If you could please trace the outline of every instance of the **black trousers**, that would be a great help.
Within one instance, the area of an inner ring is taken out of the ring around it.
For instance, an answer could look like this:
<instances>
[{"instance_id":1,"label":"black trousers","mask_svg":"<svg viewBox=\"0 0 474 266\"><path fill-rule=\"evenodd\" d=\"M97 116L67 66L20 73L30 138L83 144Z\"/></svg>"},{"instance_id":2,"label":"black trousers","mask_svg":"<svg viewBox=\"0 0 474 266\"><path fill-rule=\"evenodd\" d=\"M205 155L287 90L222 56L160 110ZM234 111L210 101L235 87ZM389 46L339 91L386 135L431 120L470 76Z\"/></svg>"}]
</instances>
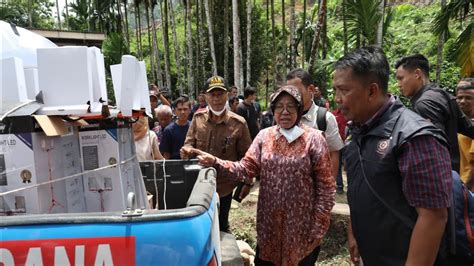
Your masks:
<instances>
[{"instance_id":1,"label":"black trousers","mask_svg":"<svg viewBox=\"0 0 474 266\"><path fill-rule=\"evenodd\" d=\"M320 246L318 246L308 255L300 261L298 265L301 266L314 266L317 260L318 256L320 252ZM259 257L259 247L257 244L256 250L255 261L254 259L255 266L271 266L275 265L271 262L262 260Z\"/></svg>"},{"instance_id":2,"label":"black trousers","mask_svg":"<svg viewBox=\"0 0 474 266\"><path fill-rule=\"evenodd\" d=\"M220 231L226 232L230 232L229 219L229 213L231 205L232 199L232 193L228 195L223 197L220 197L219 220L219 225Z\"/></svg>"}]
</instances>

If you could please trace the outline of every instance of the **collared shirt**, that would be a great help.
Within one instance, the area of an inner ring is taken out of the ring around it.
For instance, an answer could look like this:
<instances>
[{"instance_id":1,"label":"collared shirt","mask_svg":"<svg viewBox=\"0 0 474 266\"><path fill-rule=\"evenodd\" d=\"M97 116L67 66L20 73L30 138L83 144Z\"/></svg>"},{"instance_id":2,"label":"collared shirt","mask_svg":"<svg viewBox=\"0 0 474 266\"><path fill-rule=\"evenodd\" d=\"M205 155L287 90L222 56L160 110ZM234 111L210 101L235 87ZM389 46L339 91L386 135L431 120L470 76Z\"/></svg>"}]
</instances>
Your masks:
<instances>
[{"instance_id":1,"label":"collared shirt","mask_svg":"<svg viewBox=\"0 0 474 266\"><path fill-rule=\"evenodd\" d=\"M242 160L238 162L225 161L218 159L215 165L219 172L237 179L249 181L249 177L260 175L260 192L258 200L257 217L257 239L260 250L260 255L263 260L271 261L276 265L298 265L299 262L319 245L329 226L330 212L335 202L335 183L331 173L331 166L329 153L326 142L321 132L303 125L304 133L290 144L279 131L279 126L274 126L260 131Z\"/></svg>"},{"instance_id":2,"label":"collared shirt","mask_svg":"<svg viewBox=\"0 0 474 266\"><path fill-rule=\"evenodd\" d=\"M339 134L338 127L336 119L334 115L328 111L326 114L326 122L327 126L325 132L325 137L330 151L338 151L345 147ZM303 115L301 121L306 125L313 128L318 129L317 122L317 114L319 107L313 102L310 108L307 113Z\"/></svg>"},{"instance_id":3,"label":"collared shirt","mask_svg":"<svg viewBox=\"0 0 474 266\"><path fill-rule=\"evenodd\" d=\"M194 116L185 139L184 146L190 146L209 153L219 158L226 160L235 161L239 160L244 156L252 141L245 120L241 117L233 112L225 111L223 121L219 123L215 123L211 119L208 109L197 112ZM217 190L221 198L231 193L237 184L236 180L226 177L221 177L218 172L217 183Z\"/></svg>"},{"instance_id":4,"label":"collared shirt","mask_svg":"<svg viewBox=\"0 0 474 266\"><path fill-rule=\"evenodd\" d=\"M356 133L363 134L375 124L379 119L382 114L384 114L387 109L395 102L395 98L393 95L389 95L389 97L381 108L368 120L364 123L362 124L354 124L352 121L348 123L349 126L351 130L352 130Z\"/></svg>"},{"instance_id":5,"label":"collared shirt","mask_svg":"<svg viewBox=\"0 0 474 266\"><path fill-rule=\"evenodd\" d=\"M445 208L450 206L450 196L452 185L450 159L448 149L435 138L432 136L424 135L411 139L402 146L398 159L398 165L402 179L402 186L404 194L410 206L424 208ZM381 117L395 101L395 97L391 95L385 103L369 120L362 125L356 126L352 125L351 130L356 130L363 134L378 123Z\"/></svg>"}]
</instances>

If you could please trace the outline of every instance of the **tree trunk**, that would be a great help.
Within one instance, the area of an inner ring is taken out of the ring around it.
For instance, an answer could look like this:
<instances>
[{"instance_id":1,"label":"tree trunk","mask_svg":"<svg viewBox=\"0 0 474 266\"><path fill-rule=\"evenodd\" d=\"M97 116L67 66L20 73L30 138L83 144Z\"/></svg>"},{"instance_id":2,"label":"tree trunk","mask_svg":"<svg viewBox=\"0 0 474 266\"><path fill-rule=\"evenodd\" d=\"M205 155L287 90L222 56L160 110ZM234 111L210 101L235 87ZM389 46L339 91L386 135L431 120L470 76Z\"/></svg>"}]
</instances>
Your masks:
<instances>
[{"instance_id":1,"label":"tree trunk","mask_svg":"<svg viewBox=\"0 0 474 266\"><path fill-rule=\"evenodd\" d=\"M177 81L176 86L177 88L178 86L180 95L184 95L184 87L182 86L181 67L181 62L180 49L177 37L175 20L174 15L173 1L169 1L169 8L168 12L173 34L173 38L174 50L176 69L177 75Z\"/></svg>"},{"instance_id":2,"label":"tree trunk","mask_svg":"<svg viewBox=\"0 0 474 266\"><path fill-rule=\"evenodd\" d=\"M137 1L135 1L135 13L136 27L137 45L138 55L138 59L142 60L142 54L141 35L141 20L140 15L139 2Z\"/></svg>"},{"instance_id":3,"label":"tree trunk","mask_svg":"<svg viewBox=\"0 0 474 266\"><path fill-rule=\"evenodd\" d=\"M307 1L305 0L303 2L303 23L302 40L302 66L301 66L304 70L305 66L306 48L305 34L306 20L306 15Z\"/></svg>"},{"instance_id":4,"label":"tree trunk","mask_svg":"<svg viewBox=\"0 0 474 266\"><path fill-rule=\"evenodd\" d=\"M168 1L164 0L163 3L164 6L161 5L161 1L160 4L161 17L162 25L162 31L164 50L165 72L165 85L172 93L171 82L170 65L169 46L169 42L168 21Z\"/></svg>"},{"instance_id":5,"label":"tree trunk","mask_svg":"<svg viewBox=\"0 0 474 266\"><path fill-rule=\"evenodd\" d=\"M229 0L224 0L224 37L223 35L224 43L224 79L226 83L226 85L229 85L229 34Z\"/></svg>"},{"instance_id":6,"label":"tree trunk","mask_svg":"<svg viewBox=\"0 0 474 266\"><path fill-rule=\"evenodd\" d=\"M209 43L212 61L212 71L213 75L217 75L217 63L216 59L214 41L213 24L211 15L209 7L209 0L203 0L204 2L206 18L207 18L207 22L209 35Z\"/></svg>"},{"instance_id":7,"label":"tree trunk","mask_svg":"<svg viewBox=\"0 0 474 266\"><path fill-rule=\"evenodd\" d=\"M160 88L163 87L163 78L161 66L161 62L160 55L158 47L157 32L155 21L157 21L155 19L153 9L154 11L154 6L152 3L152 9L151 16L153 23L152 22L153 38L153 49L152 53L156 57L152 60L156 60L156 75L155 73L156 78L155 82Z\"/></svg>"},{"instance_id":8,"label":"tree trunk","mask_svg":"<svg viewBox=\"0 0 474 266\"><path fill-rule=\"evenodd\" d=\"M347 23L346 16L347 0L343 0L342 9L343 30L343 37L344 53L345 55L348 51L348 40Z\"/></svg>"},{"instance_id":9,"label":"tree trunk","mask_svg":"<svg viewBox=\"0 0 474 266\"><path fill-rule=\"evenodd\" d=\"M56 7L57 11L58 25L60 31L61 29L61 20L60 16L61 18L59 7L58 0L56 0Z\"/></svg>"},{"instance_id":10,"label":"tree trunk","mask_svg":"<svg viewBox=\"0 0 474 266\"><path fill-rule=\"evenodd\" d=\"M385 1L386 0L380 0L379 6L378 10L381 15L380 20L377 27L376 41L375 46L380 47L382 47L383 43L383 35L384 19Z\"/></svg>"},{"instance_id":11,"label":"tree trunk","mask_svg":"<svg viewBox=\"0 0 474 266\"><path fill-rule=\"evenodd\" d=\"M240 26L240 22L238 4L238 0L232 0L233 23L233 42L234 64L234 85L238 87L238 91L241 96L243 93L243 82L241 79L241 75L242 71L241 66L242 62L241 53L241 47Z\"/></svg>"},{"instance_id":12,"label":"tree trunk","mask_svg":"<svg viewBox=\"0 0 474 266\"><path fill-rule=\"evenodd\" d=\"M186 1L186 6L187 26L187 37L186 35L188 50L188 69L187 73L188 79L188 87L189 93L191 96L198 95L194 90L195 90L194 79L194 64L193 51L192 30L192 16L191 12L192 10L191 1Z\"/></svg>"},{"instance_id":13,"label":"tree trunk","mask_svg":"<svg viewBox=\"0 0 474 266\"><path fill-rule=\"evenodd\" d=\"M66 16L65 21L67 30L68 28L69 30L69 24L68 26L69 20L68 22L69 16L68 6L68 2L69 1L65 0L65 4Z\"/></svg>"},{"instance_id":14,"label":"tree trunk","mask_svg":"<svg viewBox=\"0 0 474 266\"><path fill-rule=\"evenodd\" d=\"M153 8L152 8L149 0L146 0L145 5L146 14L147 32L148 40L148 44L150 48L150 65L153 78L154 79L156 79L155 72L155 66L154 62L153 57L152 41L150 31L150 25L149 16L150 18L149 9L151 8L153 13ZM152 20L153 24L155 23L154 19L153 21Z\"/></svg>"},{"instance_id":15,"label":"tree trunk","mask_svg":"<svg viewBox=\"0 0 474 266\"><path fill-rule=\"evenodd\" d=\"M324 20L322 31L322 41L321 43L322 47L322 51L321 56L322 60L325 60L327 57L328 40L327 35L327 13L326 11L325 16L326 16ZM321 76L321 80L319 86L321 93L327 92L326 91L326 74L324 71Z\"/></svg>"},{"instance_id":16,"label":"tree trunk","mask_svg":"<svg viewBox=\"0 0 474 266\"><path fill-rule=\"evenodd\" d=\"M92 15L90 4L90 0L85 1L87 2L87 24L88 32L92 31L91 30L91 13Z\"/></svg>"},{"instance_id":17,"label":"tree trunk","mask_svg":"<svg viewBox=\"0 0 474 266\"><path fill-rule=\"evenodd\" d=\"M326 15L326 0L321 0L321 3L319 7L318 21L315 33L313 38L310 56L309 65L308 69L309 73L313 73L315 68L316 61L318 57L319 49L320 38Z\"/></svg>"},{"instance_id":18,"label":"tree trunk","mask_svg":"<svg viewBox=\"0 0 474 266\"><path fill-rule=\"evenodd\" d=\"M270 84L269 77L269 70L267 65L266 70L265 89L265 98L266 104L268 107L269 97L269 82ZM270 22L269 13L270 5L269 1L271 0L266 0L266 22L268 23ZM269 30L267 26L266 28L266 33L267 37L269 33ZM272 51L272 60L273 58L273 49ZM273 34L273 31L272 32Z\"/></svg>"},{"instance_id":19,"label":"tree trunk","mask_svg":"<svg viewBox=\"0 0 474 266\"><path fill-rule=\"evenodd\" d=\"M125 33L127 44L128 50L130 53L130 38L129 31L128 14L127 6L128 4L128 0L124 0L124 7L125 17L124 15L125 21Z\"/></svg>"},{"instance_id":20,"label":"tree trunk","mask_svg":"<svg viewBox=\"0 0 474 266\"><path fill-rule=\"evenodd\" d=\"M117 28L117 32L120 32L121 36L125 38L124 35L125 37L126 32L124 31L123 22L123 13L121 7L121 1L117 1L116 3L117 13L118 11Z\"/></svg>"},{"instance_id":21,"label":"tree trunk","mask_svg":"<svg viewBox=\"0 0 474 266\"><path fill-rule=\"evenodd\" d=\"M29 27L32 28L33 26L33 19L32 21L33 11L32 4L33 0L28 0L28 15ZM3 4L3 1L2 2Z\"/></svg>"},{"instance_id":22,"label":"tree trunk","mask_svg":"<svg viewBox=\"0 0 474 266\"><path fill-rule=\"evenodd\" d=\"M272 72L273 80L272 85L274 90L276 88L277 80L277 61L276 48L272 49ZM276 36L275 19L274 4L274 0L271 0L271 19L272 37L272 41L273 47L276 47Z\"/></svg>"},{"instance_id":23,"label":"tree trunk","mask_svg":"<svg viewBox=\"0 0 474 266\"><path fill-rule=\"evenodd\" d=\"M295 0L291 0L290 5L290 69L292 69L296 67L296 46L295 42L296 24L295 3Z\"/></svg>"},{"instance_id":24,"label":"tree trunk","mask_svg":"<svg viewBox=\"0 0 474 266\"><path fill-rule=\"evenodd\" d=\"M205 38L205 34L202 23L203 23L203 0L196 0L196 35L198 35L197 40L196 58L197 70L196 81L197 79L197 84L204 84L204 76L206 75L205 62L206 61L205 56L206 55L204 51L205 43L204 44Z\"/></svg>"},{"instance_id":25,"label":"tree trunk","mask_svg":"<svg viewBox=\"0 0 474 266\"><path fill-rule=\"evenodd\" d=\"M287 43L286 26L286 22L285 15L286 11L285 6L285 0L281 0L282 10L282 32L283 56L283 65L286 73L288 69L287 66Z\"/></svg>"},{"instance_id":26,"label":"tree trunk","mask_svg":"<svg viewBox=\"0 0 474 266\"><path fill-rule=\"evenodd\" d=\"M249 0L247 4L247 50L246 71L246 85L250 87L251 75L251 61L252 43L251 39L252 33L252 0Z\"/></svg>"},{"instance_id":27,"label":"tree trunk","mask_svg":"<svg viewBox=\"0 0 474 266\"><path fill-rule=\"evenodd\" d=\"M441 76L442 65L443 59L443 48L445 40L445 34L443 33L438 37L437 54L436 74L436 78L435 82L438 84L440 84ZM446 0L441 0L441 8L443 8L446 4Z\"/></svg>"}]
</instances>

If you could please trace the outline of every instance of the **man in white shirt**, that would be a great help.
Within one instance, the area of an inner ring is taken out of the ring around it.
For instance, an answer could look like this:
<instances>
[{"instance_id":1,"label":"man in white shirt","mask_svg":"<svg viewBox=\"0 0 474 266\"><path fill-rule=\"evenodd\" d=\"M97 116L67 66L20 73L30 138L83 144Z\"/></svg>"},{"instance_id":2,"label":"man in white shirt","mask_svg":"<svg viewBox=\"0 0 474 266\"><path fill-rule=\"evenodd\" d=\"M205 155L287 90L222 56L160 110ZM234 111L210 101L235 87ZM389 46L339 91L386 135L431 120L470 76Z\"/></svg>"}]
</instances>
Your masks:
<instances>
[{"instance_id":1,"label":"man in white shirt","mask_svg":"<svg viewBox=\"0 0 474 266\"><path fill-rule=\"evenodd\" d=\"M343 142L339 134L338 127L335 117L329 110L323 111L325 110L315 104L313 100L315 91L317 87L314 85L314 81L309 73L302 69L294 69L288 73L286 78L287 84L295 86L299 89L303 99L304 109L304 113L301 120L305 125L318 129L318 109L321 115L325 113L325 123L321 123L326 126L324 133L329 148L332 166L332 174L335 179L337 175L339 163L339 152L344 146Z\"/></svg>"}]
</instances>

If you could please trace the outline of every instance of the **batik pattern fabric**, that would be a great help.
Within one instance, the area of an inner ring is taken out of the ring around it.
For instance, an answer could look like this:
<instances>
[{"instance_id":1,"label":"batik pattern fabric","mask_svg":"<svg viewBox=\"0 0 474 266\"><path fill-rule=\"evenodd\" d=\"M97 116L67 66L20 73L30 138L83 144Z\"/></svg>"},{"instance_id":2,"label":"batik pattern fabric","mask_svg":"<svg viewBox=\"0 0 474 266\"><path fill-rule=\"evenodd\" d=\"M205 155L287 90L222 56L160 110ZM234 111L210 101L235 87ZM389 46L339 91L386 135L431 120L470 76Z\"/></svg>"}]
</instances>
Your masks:
<instances>
[{"instance_id":1,"label":"batik pattern fabric","mask_svg":"<svg viewBox=\"0 0 474 266\"><path fill-rule=\"evenodd\" d=\"M321 132L317 130L301 125L306 132L290 144L279 131L279 127L275 126L262 130L257 136L242 160L234 162L217 159L215 165L219 175L223 174L248 183L251 177L260 175L260 187L257 211L257 242L259 246L261 259L272 262L276 265L297 265L307 255L320 245L323 237L328 229L330 221L330 213L335 201L335 183L331 175L331 164L327 144Z\"/></svg>"}]
</instances>

